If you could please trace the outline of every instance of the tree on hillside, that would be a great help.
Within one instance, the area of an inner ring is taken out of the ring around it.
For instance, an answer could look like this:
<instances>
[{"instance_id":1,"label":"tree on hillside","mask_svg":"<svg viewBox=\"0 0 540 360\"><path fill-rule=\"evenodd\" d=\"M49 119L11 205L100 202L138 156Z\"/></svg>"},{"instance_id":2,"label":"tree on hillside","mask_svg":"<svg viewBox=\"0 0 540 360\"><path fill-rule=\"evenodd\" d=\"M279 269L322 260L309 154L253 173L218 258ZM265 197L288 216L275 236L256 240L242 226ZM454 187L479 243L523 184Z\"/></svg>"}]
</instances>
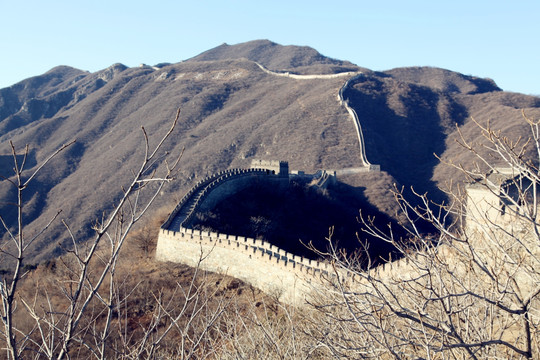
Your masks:
<instances>
[{"instance_id":1,"label":"tree on hillside","mask_svg":"<svg viewBox=\"0 0 540 360\"><path fill-rule=\"evenodd\" d=\"M121 189L122 196L114 208L93 226L94 237L86 242L76 238L67 221L63 223L72 241L67 254L53 262L54 271L48 273L42 281L50 286L37 285L31 294L22 290L25 276L25 256L37 238L46 235L48 225L30 237L25 230L24 213L24 192L37 175L54 157L73 143L63 145L36 167L36 171L27 171L25 167L29 151L28 145L21 156L12 142L11 146L14 164L14 174L3 179L12 184L17 196L16 208L18 223L12 228L0 217L1 223L9 238L0 246L0 262L12 264L9 270L1 275L0 290L1 308L0 348L8 359L34 358L58 359L71 358L155 358L163 338L173 333L182 347L182 356L190 357L197 352L205 337L225 306L218 296L211 296L196 272L187 286L177 286L173 293L159 292L148 296L153 297L150 315L143 328L141 324L130 325L128 301L138 287L126 288L126 279L117 279L116 274L121 256L120 252L135 224L139 222L161 191L164 185L172 180L177 170L181 154L171 162L157 163L165 154L164 144L174 131L180 115L179 109L171 128L157 142L151 141L143 127L144 151L139 168L134 170L132 179ZM58 214L50 220L49 225L58 220ZM210 299L215 299L213 308L209 308Z\"/></svg>"},{"instance_id":2,"label":"tree on hillside","mask_svg":"<svg viewBox=\"0 0 540 360\"><path fill-rule=\"evenodd\" d=\"M333 260L336 276L328 278L329 291L320 293L312 304L318 311L307 331L336 358L441 359L524 359L540 358L540 252L539 195L537 188L540 183L540 121L534 121L524 116L530 127L530 137L527 141L511 139L487 125L478 124L484 141L474 145L461 137L461 145L476 156L477 163L469 167L448 163L465 175L471 184L449 193L451 200L446 204L438 205L431 203L425 195L419 195L422 206L412 207L400 190L394 194L409 222L407 228L411 237L405 242L392 236L391 230L375 228L370 219L361 218L365 231L390 243L400 250L403 259L366 272L356 265L354 257L345 258L332 245L327 255ZM419 218L429 221L438 229L438 236L426 237L415 228L415 221Z\"/></svg>"},{"instance_id":3,"label":"tree on hillside","mask_svg":"<svg viewBox=\"0 0 540 360\"><path fill-rule=\"evenodd\" d=\"M324 278L324 292L319 287L310 299L311 308L297 309L280 304L255 301L251 304L225 295L227 291L243 290L236 280L219 287L220 280L210 280L196 267L188 282L150 292L118 275L122 260L121 249L125 247L129 233L176 171L178 160L155 167L155 162L178 120L179 112L172 127L151 151L144 128L145 154L116 207L94 226L95 237L83 243L73 235L68 254L54 261L41 281L51 286L25 284L25 254L38 236L45 236L47 228L30 237L25 231L23 192L39 171L66 146L61 147L30 174L25 171L25 154L21 158L13 145L14 175L7 178L17 193L17 227L11 228L1 220L10 239L0 247L0 261L13 264L10 271L1 274L0 291L1 309L0 348L8 359L120 358L125 359L181 358L238 359L244 358L291 359L365 358L382 359L527 359L540 357L540 236L537 186L540 180L540 122L524 118L530 126L531 134L529 141L516 141L478 123L485 141L477 146L462 139L462 146L477 156L477 164L467 167L449 163L469 179L470 185L448 193L452 201L441 205L434 204L424 195L419 195L420 206L412 207L400 190L395 194L405 218L409 219L407 239L398 239L392 229L379 229L370 218L361 218L365 232L394 246L400 252L401 260L365 271L364 257L346 256L333 245L330 233L328 256L336 270ZM418 218L428 221L438 229L437 235L426 236L414 226ZM142 228L143 239L134 239L134 246L146 252L151 244L148 236ZM130 308L134 298L143 303L137 312ZM66 222L66 233L74 234Z\"/></svg>"}]
</instances>

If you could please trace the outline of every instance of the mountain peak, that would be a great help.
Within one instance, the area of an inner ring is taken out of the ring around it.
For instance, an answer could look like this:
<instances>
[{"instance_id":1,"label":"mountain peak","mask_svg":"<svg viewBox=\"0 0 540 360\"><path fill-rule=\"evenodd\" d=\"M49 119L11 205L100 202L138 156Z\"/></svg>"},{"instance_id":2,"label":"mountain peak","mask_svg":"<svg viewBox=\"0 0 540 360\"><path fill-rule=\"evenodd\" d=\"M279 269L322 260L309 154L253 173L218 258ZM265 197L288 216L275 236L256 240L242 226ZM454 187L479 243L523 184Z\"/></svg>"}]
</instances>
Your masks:
<instances>
[{"instance_id":1,"label":"mountain peak","mask_svg":"<svg viewBox=\"0 0 540 360\"><path fill-rule=\"evenodd\" d=\"M266 40L256 40L233 45L225 43L202 53L188 60L189 61L215 61L237 59L247 59L258 63L274 71L290 71L302 73L313 73L317 72L330 73L340 72L354 70L359 70L358 66L346 61L336 60L323 55L313 48L306 46L289 45L285 46L265 39Z\"/></svg>"}]
</instances>

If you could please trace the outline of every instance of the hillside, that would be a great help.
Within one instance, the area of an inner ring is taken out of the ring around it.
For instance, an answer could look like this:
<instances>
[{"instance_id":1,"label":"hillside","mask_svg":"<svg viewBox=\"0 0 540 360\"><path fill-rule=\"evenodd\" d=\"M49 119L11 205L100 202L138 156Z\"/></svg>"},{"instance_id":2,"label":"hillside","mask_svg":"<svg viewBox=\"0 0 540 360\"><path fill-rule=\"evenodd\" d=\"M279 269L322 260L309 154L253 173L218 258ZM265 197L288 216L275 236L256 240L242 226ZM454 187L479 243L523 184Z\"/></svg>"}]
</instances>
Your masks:
<instances>
[{"instance_id":1,"label":"hillside","mask_svg":"<svg viewBox=\"0 0 540 360\"><path fill-rule=\"evenodd\" d=\"M330 74L342 72L362 70L357 66L347 61L343 61L326 57L321 54L314 49L306 46L283 46L267 40L257 40L231 46L227 44L223 44L217 47L192 58L188 61L213 61L227 59L248 59L259 63L271 70L286 71L299 74Z\"/></svg>"},{"instance_id":2,"label":"hillside","mask_svg":"<svg viewBox=\"0 0 540 360\"><path fill-rule=\"evenodd\" d=\"M445 199L444 194L437 189L452 180L462 180L457 172L440 162L435 155L447 161L464 164L467 168L472 166L473 156L455 141L459 139L458 127L467 141L481 141L481 134L472 118L485 125L489 119L494 129L500 129L511 139L528 138L528 126L522 115L522 109L529 118L537 119L540 114L540 97L504 92L491 80L468 76L442 69L423 67L391 69L383 73L368 73L358 78L344 95L356 111L362 124L368 157L372 163L380 164L382 169L387 171L401 184L408 186L413 185L421 193L428 191L434 199L440 201Z\"/></svg>"},{"instance_id":3,"label":"hillside","mask_svg":"<svg viewBox=\"0 0 540 360\"><path fill-rule=\"evenodd\" d=\"M93 74L64 66L0 90L0 174L7 177L11 169L9 139L21 150L30 143L29 170L61 144L76 138L76 144L63 153L39 176L31 189L25 213L30 234L43 226L59 208L79 239L85 239L90 232L90 224L112 205L119 195L123 183L142 156L142 138L140 127L144 126L151 136L163 133L171 122L178 107L182 109L181 121L167 150L173 152L185 150L178 179L165 190L157 205L172 208L194 182L211 173L233 167L247 167L253 158L289 160L291 169L312 171L360 166L358 143L352 121L335 97L346 79L297 80L265 73L257 66L256 61L271 70L303 74L328 74L361 69L363 73L344 94L358 114L364 131L368 160L381 166L384 172L349 176L342 181L360 187L367 199L379 209L391 215L395 209L388 191L393 182L431 192L439 199L443 196L435 190L435 186L450 178L446 169L439 165L432 153L464 161L468 159L453 140L456 135L454 124L460 125L468 138L479 136L469 120L472 115L479 120L493 119L493 124L518 135L526 128L521 116L521 109L536 119L540 114L540 98L500 91L494 82L433 68L406 68L380 72L372 72L345 61L330 59L307 47L283 46L264 40L235 45L222 45L184 62L132 68L117 64ZM66 237L64 228L58 224L33 248L31 261L41 261L64 251ZM6 181L0 181L0 212L8 224L14 224L11 189Z\"/></svg>"}]
</instances>

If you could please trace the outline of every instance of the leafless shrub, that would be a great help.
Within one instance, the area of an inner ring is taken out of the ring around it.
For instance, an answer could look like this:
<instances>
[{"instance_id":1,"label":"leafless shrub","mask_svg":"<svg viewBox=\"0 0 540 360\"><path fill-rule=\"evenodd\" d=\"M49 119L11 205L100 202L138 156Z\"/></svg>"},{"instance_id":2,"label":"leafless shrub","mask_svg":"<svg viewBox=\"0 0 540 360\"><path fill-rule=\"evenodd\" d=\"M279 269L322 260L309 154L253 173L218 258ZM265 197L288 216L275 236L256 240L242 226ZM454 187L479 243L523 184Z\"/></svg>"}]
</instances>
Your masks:
<instances>
[{"instance_id":1,"label":"leafless shrub","mask_svg":"<svg viewBox=\"0 0 540 360\"><path fill-rule=\"evenodd\" d=\"M336 358L453 359L509 359L538 358L540 327L540 266L540 247L537 186L540 180L538 166L540 158L540 124L523 116L530 126L530 138L525 141L512 141L487 125L477 124L484 137L483 151L462 139L462 146L476 156L478 164L468 168L455 164L448 164L464 174L471 182L467 189L452 193L452 202L436 206L424 195L418 194L421 206L412 207L401 191L396 190L395 196L409 222L407 228L413 240L405 244L393 236L392 230L376 228L370 219L362 218L365 231L390 243L400 250L402 258L394 263L364 272L353 259L344 258L332 245L327 255L333 259L335 276L328 279L328 290L312 301L313 307L318 311L308 332ZM438 231L437 237L425 237L414 225L417 218L429 221ZM531 148L538 154L533 158L524 156Z\"/></svg>"},{"instance_id":2,"label":"leafless shrub","mask_svg":"<svg viewBox=\"0 0 540 360\"><path fill-rule=\"evenodd\" d=\"M0 334L4 340L2 347L6 349L7 358L14 359L33 357L40 358L62 358L90 356L101 358L107 357L111 348L110 335L119 311L129 294L122 294L115 276L120 252L132 228L146 212L165 184L173 178L180 159L180 155L171 163L165 162L156 168L157 160L163 155L161 149L164 143L174 131L180 115L179 110L172 126L162 138L152 148L146 130L142 129L145 147L144 156L138 169L134 171L131 182L122 188L122 195L115 208L94 225L95 236L92 240L83 243L77 238L65 222L66 231L71 235L72 243L68 256L63 257L56 284L57 291L54 295L44 288L38 288L33 298L20 297L19 287L24 276L25 255L36 239L43 235L59 215L54 216L46 226L34 236L28 237L26 233L23 212L25 203L23 195L28 186L42 169L56 156L74 142L61 146L31 173L24 172L29 150L27 145L21 158L12 142L11 146L14 162L14 175L6 179L13 185L17 200L16 208L18 220L16 229L10 229L2 219L2 224L10 239L0 247L0 261L12 263L12 267L0 284L2 327ZM33 318L32 323L16 319L23 319L22 312Z\"/></svg>"}]
</instances>

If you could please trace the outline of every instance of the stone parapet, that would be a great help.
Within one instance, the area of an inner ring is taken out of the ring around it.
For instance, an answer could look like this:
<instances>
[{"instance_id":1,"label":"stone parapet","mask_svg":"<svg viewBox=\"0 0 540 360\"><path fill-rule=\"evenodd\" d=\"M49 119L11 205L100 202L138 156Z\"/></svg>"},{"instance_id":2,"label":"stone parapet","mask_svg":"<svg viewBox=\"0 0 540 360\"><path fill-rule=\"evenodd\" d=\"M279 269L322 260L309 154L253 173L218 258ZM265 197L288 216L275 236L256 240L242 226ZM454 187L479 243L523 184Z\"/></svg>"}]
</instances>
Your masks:
<instances>
[{"instance_id":1,"label":"stone parapet","mask_svg":"<svg viewBox=\"0 0 540 360\"><path fill-rule=\"evenodd\" d=\"M155 258L160 261L180 262L207 270L226 274L240 279L247 282L271 295L275 295L283 302L299 306L305 303L305 299L314 289L319 287L322 282L321 276L328 275L331 269L329 264L297 256L281 249L262 240L195 230L190 230L178 232L161 229L159 235Z\"/></svg>"}]
</instances>

